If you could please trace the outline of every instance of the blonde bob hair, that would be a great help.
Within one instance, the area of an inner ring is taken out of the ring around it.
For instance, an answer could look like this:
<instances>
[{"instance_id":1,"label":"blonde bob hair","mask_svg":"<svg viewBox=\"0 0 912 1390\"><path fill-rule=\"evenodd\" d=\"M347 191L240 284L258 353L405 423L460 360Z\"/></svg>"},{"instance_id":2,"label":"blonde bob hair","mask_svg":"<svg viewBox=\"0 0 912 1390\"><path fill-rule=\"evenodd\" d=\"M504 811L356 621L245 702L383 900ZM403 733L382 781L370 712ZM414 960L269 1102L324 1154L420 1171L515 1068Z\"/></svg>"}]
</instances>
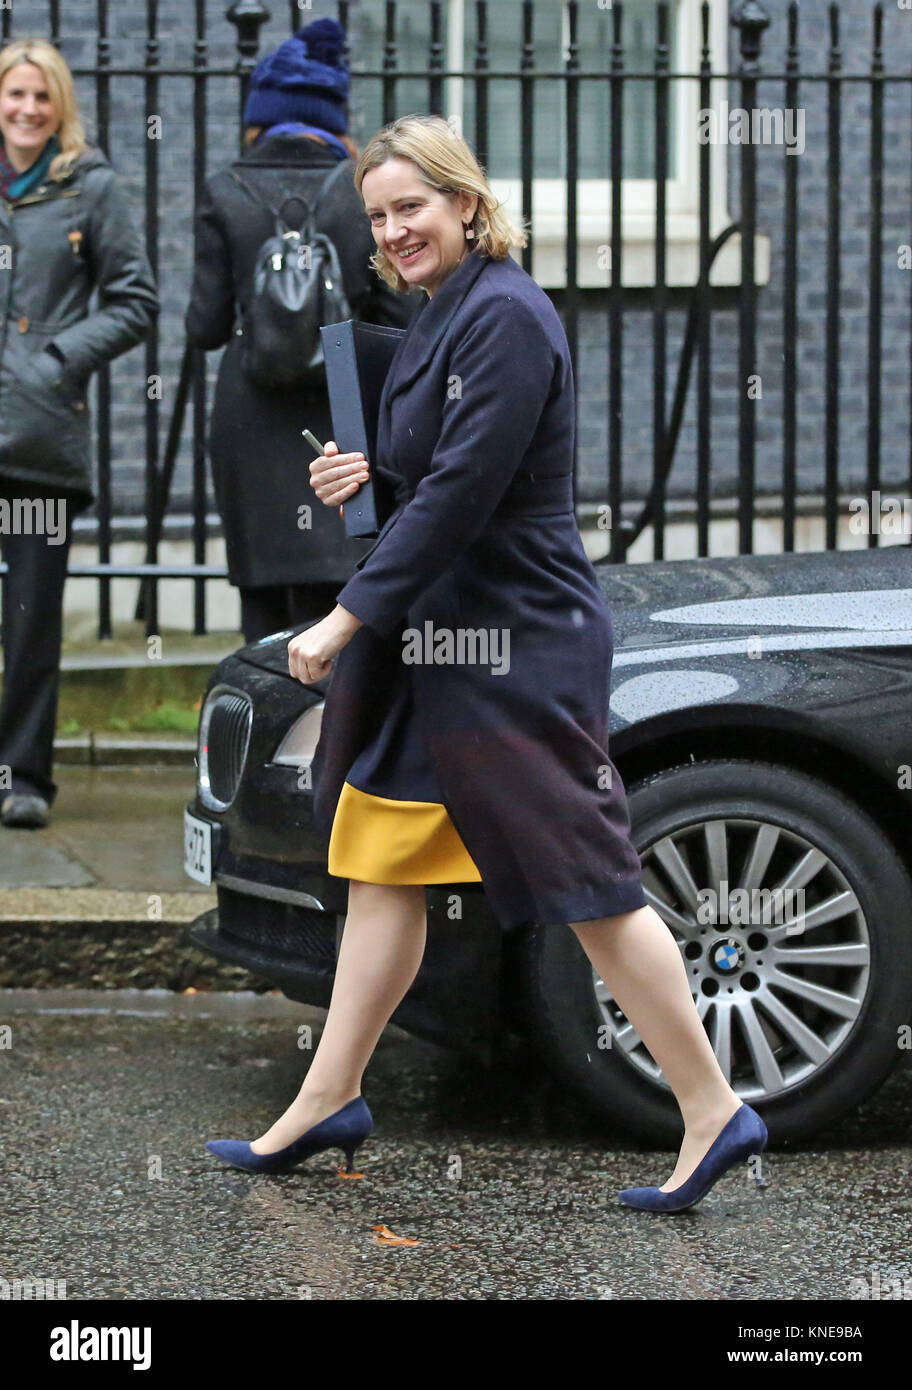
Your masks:
<instances>
[{"instance_id":1,"label":"blonde bob hair","mask_svg":"<svg viewBox=\"0 0 912 1390\"><path fill-rule=\"evenodd\" d=\"M53 180L59 180L67 176L77 158L87 147L85 130L79 113L72 75L66 62L54 46L42 38L24 38L11 42L0 51L0 88L11 69L23 63L29 63L39 68L43 74L59 126L56 132L61 148L49 165L48 177Z\"/></svg>"},{"instance_id":2,"label":"blonde bob hair","mask_svg":"<svg viewBox=\"0 0 912 1390\"><path fill-rule=\"evenodd\" d=\"M528 233L511 222L492 192L485 174L469 146L442 117L423 114L410 114L398 118L375 134L367 144L354 171L354 184L361 195L364 174L393 158L404 158L413 162L423 183L453 198L462 191L477 195L478 203L471 225L476 235L468 244L472 249L498 260L506 258L511 246L524 247L528 242ZM413 289L379 247L369 262L388 286L399 291Z\"/></svg>"}]
</instances>

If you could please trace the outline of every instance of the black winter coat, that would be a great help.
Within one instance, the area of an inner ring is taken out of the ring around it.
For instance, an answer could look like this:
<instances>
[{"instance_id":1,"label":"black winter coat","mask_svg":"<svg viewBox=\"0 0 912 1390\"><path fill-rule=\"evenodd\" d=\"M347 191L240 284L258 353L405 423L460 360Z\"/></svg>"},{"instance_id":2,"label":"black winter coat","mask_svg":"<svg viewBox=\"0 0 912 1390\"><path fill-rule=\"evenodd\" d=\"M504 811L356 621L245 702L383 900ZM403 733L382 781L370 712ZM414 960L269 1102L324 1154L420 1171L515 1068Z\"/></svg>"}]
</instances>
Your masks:
<instances>
[{"instance_id":1,"label":"black winter coat","mask_svg":"<svg viewBox=\"0 0 912 1390\"><path fill-rule=\"evenodd\" d=\"M224 167L206 179L198 210L194 278L185 324L189 339L208 351L227 344L219 368L211 415L209 448L216 496L223 521L230 583L246 587L311 581L342 582L351 575L355 562L370 547L368 542L347 540L338 510L322 506L309 484L309 465L315 454L301 434L308 427L324 444L333 434L327 393L262 389L248 379L240 366L241 343L236 320L251 291L254 266L260 246L274 231L274 217L265 205L261 212ZM332 238L339 253L343 283L355 319L405 328L420 297L392 293L367 263L376 246L353 179L342 176L316 212L315 226ZM312 202L323 180L339 161L331 149L309 138L285 134L263 137L231 165L250 186L276 207L293 192ZM310 507L310 530L299 525L303 506Z\"/></svg>"},{"instance_id":2,"label":"black winter coat","mask_svg":"<svg viewBox=\"0 0 912 1390\"><path fill-rule=\"evenodd\" d=\"M79 510L93 501L90 414L85 397L91 373L149 336L160 305L141 236L125 195L104 152L91 145L79 155L65 179L46 181L13 204L0 197L0 244L10 247L11 265L0 274L0 475L73 490ZM66 365L45 349L52 344L62 354ZM90 298L97 289L97 306L90 312Z\"/></svg>"},{"instance_id":3,"label":"black winter coat","mask_svg":"<svg viewBox=\"0 0 912 1390\"><path fill-rule=\"evenodd\" d=\"M335 659L313 766L315 822L328 835L343 782L358 753L377 736L386 703L383 693L407 676L418 734L428 751L445 806L481 874L485 891L503 926L580 921L631 911L646 904L639 857L633 845L624 785L608 754L607 712L613 641L610 615L579 534L573 508L574 391L570 353L563 326L548 296L511 257L501 261L470 252L421 308L396 354L384 387L373 470L391 484L396 502L371 552L337 599L364 624ZM489 661L495 640L508 661Z\"/></svg>"}]
</instances>

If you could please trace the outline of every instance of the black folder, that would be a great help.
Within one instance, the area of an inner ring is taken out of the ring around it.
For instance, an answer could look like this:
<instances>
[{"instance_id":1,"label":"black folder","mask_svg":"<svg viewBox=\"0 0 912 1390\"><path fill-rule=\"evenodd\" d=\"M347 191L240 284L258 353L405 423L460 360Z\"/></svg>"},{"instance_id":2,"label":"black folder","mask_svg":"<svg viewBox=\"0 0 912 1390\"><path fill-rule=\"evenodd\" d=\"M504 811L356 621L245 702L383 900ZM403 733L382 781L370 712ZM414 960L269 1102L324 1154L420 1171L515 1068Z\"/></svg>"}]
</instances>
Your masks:
<instances>
[{"instance_id":1,"label":"black folder","mask_svg":"<svg viewBox=\"0 0 912 1390\"><path fill-rule=\"evenodd\" d=\"M373 464L381 393L393 356L407 329L369 324L355 319L321 327L326 376L330 401L334 440L341 453L362 452L369 465ZM351 538L376 536L380 530L386 499L382 485L371 470L371 476L344 505L345 534Z\"/></svg>"}]
</instances>

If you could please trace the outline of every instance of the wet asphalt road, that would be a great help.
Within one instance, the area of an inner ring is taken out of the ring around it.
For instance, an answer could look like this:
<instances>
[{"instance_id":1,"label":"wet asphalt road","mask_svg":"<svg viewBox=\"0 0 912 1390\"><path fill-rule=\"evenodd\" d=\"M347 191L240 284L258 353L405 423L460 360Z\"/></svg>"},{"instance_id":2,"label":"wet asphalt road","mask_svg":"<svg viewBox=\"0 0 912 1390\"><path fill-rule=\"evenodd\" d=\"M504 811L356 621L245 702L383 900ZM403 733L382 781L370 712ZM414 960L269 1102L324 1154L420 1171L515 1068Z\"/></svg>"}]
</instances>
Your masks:
<instances>
[{"instance_id":1,"label":"wet asphalt road","mask_svg":"<svg viewBox=\"0 0 912 1390\"><path fill-rule=\"evenodd\" d=\"M675 1217L652 1216L620 1207L615 1195L622 1186L665 1181L674 1155L644 1152L579 1111L520 1045L491 1072L480 1072L450 1054L388 1028L363 1086L377 1127L358 1155L359 1179L340 1178L338 1151L317 1155L289 1176L254 1176L224 1167L203 1148L208 1137L254 1138L292 1099L311 1055L297 1046L299 1024L312 1023L315 1045L323 1015L272 995L0 991L0 1024L10 1025L10 1046L0 1051L0 1122L3 1134L0 1203L0 1277L65 1279L67 1299L448 1299L807 1300L848 1298L851 1279L906 1278L912 1298L912 1068L907 1057L872 1102L802 1149L770 1153L765 1190L733 1170L695 1210ZM411 1247L378 1244L374 1227L422 1242Z\"/></svg>"}]
</instances>

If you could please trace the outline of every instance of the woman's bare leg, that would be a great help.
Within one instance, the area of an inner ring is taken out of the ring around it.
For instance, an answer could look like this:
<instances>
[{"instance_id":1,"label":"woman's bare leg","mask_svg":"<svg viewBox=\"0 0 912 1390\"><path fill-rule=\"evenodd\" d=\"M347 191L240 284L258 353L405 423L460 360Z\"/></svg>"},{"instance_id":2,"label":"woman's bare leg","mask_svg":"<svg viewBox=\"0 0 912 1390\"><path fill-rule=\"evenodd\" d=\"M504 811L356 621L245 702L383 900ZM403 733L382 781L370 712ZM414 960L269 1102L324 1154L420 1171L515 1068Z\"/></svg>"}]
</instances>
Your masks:
<instances>
[{"instance_id":1,"label":"woman's bare leg","mask_svg":"<svg viewBox=\"0 0 912 1390\"><path fill-rule=\"evenodd\" d=\"M671 1190L687 1180L741 1102L722 1073L694 1003L680 951L669 928L650 906L629 913L572 925L592 965L662 1071L681 1109L685 1130L677 1165L661 1190Z\"/></svg>"},{"instance_id":2,"label":"woman's bare leg","mask_svg":"<svg viewBox=\"0 0 912 1390\"><path fill-rule=\"evenodd\" d=\"M268 1153L287 1146L304 1132L360 1094L362 1075L386 1024L414 980L422 960L426 939L426 907L424 886L380 885L351 881L349 889L348 909L328 1013L314 1057L297 1097L279 1119L252 1146L255 1152Z\"/></svg>"}]
</instances>

